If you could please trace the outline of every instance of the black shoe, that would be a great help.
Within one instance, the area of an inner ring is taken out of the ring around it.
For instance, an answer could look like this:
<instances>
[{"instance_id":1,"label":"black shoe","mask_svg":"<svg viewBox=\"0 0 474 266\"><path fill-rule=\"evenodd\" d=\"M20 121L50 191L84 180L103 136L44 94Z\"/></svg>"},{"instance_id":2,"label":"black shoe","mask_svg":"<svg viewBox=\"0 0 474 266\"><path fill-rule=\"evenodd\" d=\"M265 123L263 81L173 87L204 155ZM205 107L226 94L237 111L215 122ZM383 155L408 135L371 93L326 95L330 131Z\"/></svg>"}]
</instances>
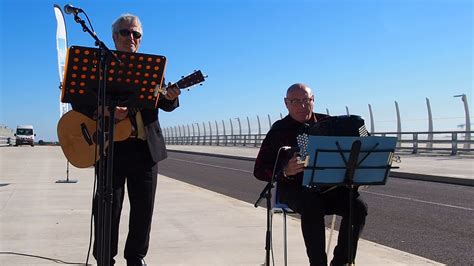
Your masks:
<instances>
[{"instance_id":1,"label":"black shoe","mask_svg":"<svg viewBox=\"0 0 474 266\"><path fill-rule=\"evenodd\" d=\"M127 260L127 266L145 266L147 265L144 259L141 259L137 260Z\"/></svg>"}]
</instances>

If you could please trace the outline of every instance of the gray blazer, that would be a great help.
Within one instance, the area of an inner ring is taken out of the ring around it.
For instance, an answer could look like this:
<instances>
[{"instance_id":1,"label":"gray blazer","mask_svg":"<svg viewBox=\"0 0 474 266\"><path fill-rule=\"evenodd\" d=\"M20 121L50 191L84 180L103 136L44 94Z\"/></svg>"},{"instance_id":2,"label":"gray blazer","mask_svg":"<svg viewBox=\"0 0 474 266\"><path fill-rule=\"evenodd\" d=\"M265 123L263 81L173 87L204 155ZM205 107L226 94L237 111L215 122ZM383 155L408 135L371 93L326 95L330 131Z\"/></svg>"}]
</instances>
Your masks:
<instances>
[{"instance_id":1,"label":"gray blazer","mask_svg":"<svg viewBox=\"0 0 474 266\"><path fill-rule=\"evenodd\" d=\"M164 111L168 112L172 111L179 106L179 102L178 98L173 101L168 100L161 96L158 103L158 109L144 109L140 110L145 128L149 150L150 150L150 154L154 162L158 162L166 158L167 158L167 154L164 139L160 125L159 120L158 114L160 108Z\"/></svg>"}]
</instances>

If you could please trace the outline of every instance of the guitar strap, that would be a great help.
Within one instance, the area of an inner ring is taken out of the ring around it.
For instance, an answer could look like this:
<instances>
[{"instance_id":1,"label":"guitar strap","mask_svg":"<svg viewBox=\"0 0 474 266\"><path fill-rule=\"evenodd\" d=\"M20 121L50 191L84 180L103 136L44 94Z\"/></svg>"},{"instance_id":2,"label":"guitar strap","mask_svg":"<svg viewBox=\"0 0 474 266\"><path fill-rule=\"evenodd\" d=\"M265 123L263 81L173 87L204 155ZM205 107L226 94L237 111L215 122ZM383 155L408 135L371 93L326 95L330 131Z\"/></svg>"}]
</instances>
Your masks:
<instances>
[{"instance_id":1,"label":"guitar strap","mask_svg":"<svg viewBox=\"0 0 474 266\"><path fill-rule=\"evenodd\" d=\"M136 114L139 110L139 108L133 107L132 108L128 108L128 115L134 125L137 125L134 123Z\"/></svg>"},{"instance_id":2,"label":"guitar strap","mask_svg":"<svg viewBox=\"0 0 474 266\"><path fill-rule=\"evenodd\" d=\"M133 127L132 132L130 137L133 138L139 138L145 140L146 138L143 121L139 108L129 108L128 112L128 116L131 122Z\"/></svg>"}]
</instances>

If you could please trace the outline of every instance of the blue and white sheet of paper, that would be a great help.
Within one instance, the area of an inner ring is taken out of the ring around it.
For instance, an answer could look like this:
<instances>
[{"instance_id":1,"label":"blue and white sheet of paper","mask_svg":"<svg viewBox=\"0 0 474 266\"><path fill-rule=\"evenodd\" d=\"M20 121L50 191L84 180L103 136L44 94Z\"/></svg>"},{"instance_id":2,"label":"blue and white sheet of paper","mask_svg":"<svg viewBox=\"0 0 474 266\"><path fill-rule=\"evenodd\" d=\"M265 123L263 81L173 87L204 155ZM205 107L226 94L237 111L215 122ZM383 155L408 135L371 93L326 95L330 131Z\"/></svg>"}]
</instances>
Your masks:
<instances>
[{"instance_id":1,"label":"blue and white sheet of paper","mask_svg":"<svg viewBox=\"0 0 474 266\"><path fill-rule=\"evenodd\" d=\"M334 185L343 184L345 180L346 168L346 164L343 159L336 143L338 143L346 162L349 160L350 151L354 141L361 140L361 147L358 159L358 166L354 174L353 180L354 184L367 185L381 185L385 184L391 166L393 153L396 145L397 137L380 137L376 136L362 137L345 137L323 136L309 136L307 151L309 157L308 166L304 169L303 186Z\"/></svg>"}]
</instances>

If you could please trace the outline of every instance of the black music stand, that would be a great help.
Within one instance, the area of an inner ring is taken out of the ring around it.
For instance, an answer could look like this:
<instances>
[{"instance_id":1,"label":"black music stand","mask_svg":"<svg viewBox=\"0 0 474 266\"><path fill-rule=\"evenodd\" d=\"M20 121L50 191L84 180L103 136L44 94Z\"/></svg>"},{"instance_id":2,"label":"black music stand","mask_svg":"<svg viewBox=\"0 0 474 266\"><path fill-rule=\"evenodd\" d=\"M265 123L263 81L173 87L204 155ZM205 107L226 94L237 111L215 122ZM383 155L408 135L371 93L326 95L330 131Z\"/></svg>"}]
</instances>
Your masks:
<instances>
[{"instance_id":1,"label":"black music stand","mask_svg":"<svg viewBox=\"0 0 474 266\"><path fill-rule=\"evenodd\" d=\"M309 165L304 169L303 186L326 186L330 185L339 186L345 186L349 188L349 211L348 224L349 228L348 233L348 260L350 265L353 265L354 255L352 243L353 228L352 224L353 214L353 197L355 187L361 185L383 185L385 184L391 168L392 159L395 149L397 138L393 137L338 137L316 136L309 136L309 140L307 148L309 159Z\"/></svg>"},{"instance_id":2,"label":"black music stand","mask_svg":"<svg viewBox=\"0 0 474 266\"><path fill-rule=\"evenodd\" d=\"M68 49L61 101L78 105L85 105L96 106L99 126L98 135L91 138L95 141L90 145L94 145L98 143L100 158L96 164L98 184L96 194L98 207L97 216L97 256L98 266L106 266L110 264L110 235L113 192L112 188L113 154L114 148L113 139L114 133L115 107L120 106L125 107L154 108L158 105L159 95L158 91L161 89L166 61L166 57L153 55L112 51L103 46L99 49L87 47L73 46ZM110 117L105 117L105 109L107 105ZM106 153L105 142L111 138ZM112 56L106 56L111 52Z\"/></svg>"},{"instance_id":3,"label":"black music stand","mask_svg":"<svg viewBox=\"0 0 474 266\"><path fill-rule=\"evenodd\" d=\"M120 64L112 58L108 57L106 61L106 85L108 97L113 98L117 102L119 106L149 108L156 108L158 102L159 96L157 92L162 86L163 79L166 62L166 57L162 56L138 53L132 53L117 51L110 51L120 60ZM100 73L98 63L99 63L100 49L87 47L73 46L68 49L61 98L63 102L88 105L96 105L98 96L99 79L102 79L102 70Z\"/></svg>"}]
</instances>

